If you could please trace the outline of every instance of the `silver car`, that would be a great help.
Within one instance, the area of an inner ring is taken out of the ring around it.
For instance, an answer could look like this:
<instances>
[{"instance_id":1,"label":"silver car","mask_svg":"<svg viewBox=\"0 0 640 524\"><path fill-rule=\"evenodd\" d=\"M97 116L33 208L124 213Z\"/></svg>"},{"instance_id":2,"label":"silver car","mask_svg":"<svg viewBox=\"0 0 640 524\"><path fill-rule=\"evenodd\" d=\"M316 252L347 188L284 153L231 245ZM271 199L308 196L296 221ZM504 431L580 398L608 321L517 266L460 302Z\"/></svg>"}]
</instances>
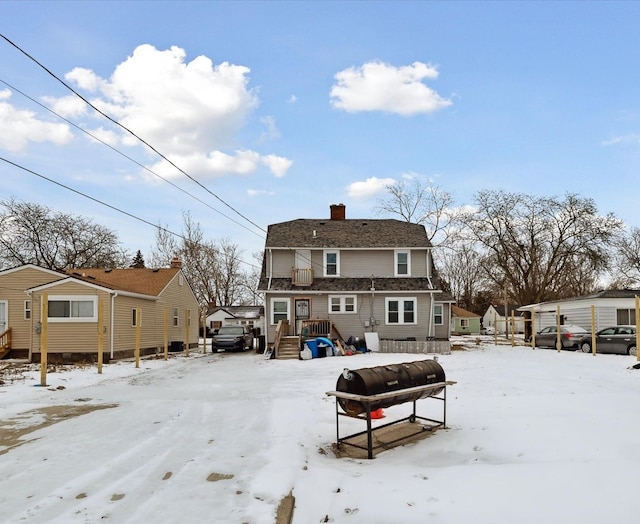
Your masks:
<instances>
[{"instance_id":1,"label":"silver car","mask_svg":"<svg viewBox=\"0 0 640 524\"><path fill-rule=\"evenodd\" d=\"M576 325L560 325L560 331L561 349L578 349L582 340L584 340L589 334L588 330ZM557 340L557 327L555 326L549 326L536 333L535 338L535 345L541 347L549 347L556 348Z\"/></svg>"},{"instance_id":2,"label":"silver car","mask_svg":"<svg viewBox=\"0 0 640 524\"><path fill-rule=\"evenodd\" d=\"M636 327L631 325L620 325L604 328L596 333L596 349L598 353L612 353L637 356L636 339ZM592 341L591 336L583 338L580 343L580 347L584 353L588 353L592 351Z\"/></svg>"}]
</instances>

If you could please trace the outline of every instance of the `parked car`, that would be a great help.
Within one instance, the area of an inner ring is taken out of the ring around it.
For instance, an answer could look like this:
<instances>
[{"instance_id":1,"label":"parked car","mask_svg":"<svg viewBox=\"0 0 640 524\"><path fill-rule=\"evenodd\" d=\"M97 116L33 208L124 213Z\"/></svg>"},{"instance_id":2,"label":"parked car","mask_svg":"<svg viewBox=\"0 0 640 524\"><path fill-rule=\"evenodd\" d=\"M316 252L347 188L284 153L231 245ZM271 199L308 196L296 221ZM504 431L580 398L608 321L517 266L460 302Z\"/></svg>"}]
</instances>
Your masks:
<instances>
[{"instance_id":1,"label":"parked car","mask_svg":"<svg viewBox=\"0 0 640 524\"><path fill-rule=\"evenodd\" d=\"M495 330L493 326L486 326L488 327L483 327L481 330L481 334L484 335L493 335L495 334Z\"/></svg>"},{"instance_id":2,"label":"parked car","mask_svg":"<svg viewBox=\"0 0 640 524\"><path fill-rule=\"evenodd\" d=\"M242 351L253 348L253 332L247 326L224 326L215 331L212 340L212 352L216 353L218 350L233 351Z\"/></svg>"},{"instance_id":3,"label":"parked car","mask_svg":"<svg viewBox=\"0 0 640 524\"><path fill-rule=\"evenodd\" d=\"M631 325L621 325L604 328L596 333L596 349L598 353L613 353L636 356L637 355L636 338L636 327ZM588 353L592 351L592 336L582 338L580 346L583 352Z\"/></svg>"},{"instance_id":4,"label":"parked car","mask_svg":"<svg viewBox=\"0 0 640 524\"><path fill-rule=\"evenodd\" d=\"M582 340L584 340L589 334L588 330L576 325L560 325L560 331L561 349L578 349ZM535 334L535 345L539 347L547 347L556 348L557 340L557 326L547 326Z\"/></svg>"}]
</instances>

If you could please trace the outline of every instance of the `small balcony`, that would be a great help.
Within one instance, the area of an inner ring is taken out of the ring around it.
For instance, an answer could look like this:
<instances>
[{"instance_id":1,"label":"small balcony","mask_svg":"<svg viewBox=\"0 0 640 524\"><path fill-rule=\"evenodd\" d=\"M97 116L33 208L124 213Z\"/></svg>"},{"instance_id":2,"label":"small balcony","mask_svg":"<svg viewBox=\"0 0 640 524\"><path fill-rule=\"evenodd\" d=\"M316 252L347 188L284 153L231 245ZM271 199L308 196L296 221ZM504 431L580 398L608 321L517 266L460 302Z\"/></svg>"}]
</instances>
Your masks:
<instances>
[{"instance_id":1,"label":"small balcony","mask_svg":"<svg viewBox=\"0 0 640 524\"><path fill-rule=\"evenodd\" d=\"M304 287L305 286L311 286L313 282L313 268L308 268L304 269L292 268L291 274L292 276L292 285Z\"/></svg>"}]
</instances>

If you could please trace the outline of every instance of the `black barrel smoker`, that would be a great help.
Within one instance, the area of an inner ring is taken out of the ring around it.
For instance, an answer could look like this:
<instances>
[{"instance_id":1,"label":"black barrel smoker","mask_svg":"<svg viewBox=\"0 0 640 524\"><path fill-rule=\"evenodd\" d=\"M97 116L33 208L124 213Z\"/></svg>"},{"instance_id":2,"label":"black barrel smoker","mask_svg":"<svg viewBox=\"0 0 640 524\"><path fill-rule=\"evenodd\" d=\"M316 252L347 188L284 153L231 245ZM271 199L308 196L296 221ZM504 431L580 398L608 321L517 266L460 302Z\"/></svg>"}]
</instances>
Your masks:
<instances>
[{"instance_id":1,"label":"black barrel smoker","mask_svg":"<svg viewBox=\"0 0 640 524\"><path fill-rule=\"evenodd\" d=\"M412 423L423 421L416 425L416 431L402 436L397 441L385 442L389 445L416 435L424 431L446 426L446 387L456 382L447 381L444 370L435 359L350 370L346 368L338 378L335 391L330 391L326 394L336 398L336 425L337 445L345 444L368 450L368 458L373 458L373 432L393 425L408 421ZM409 416L372 428L372 412L407 402L413 402L413 412ZM442 421L416 415L416 401L424 398L431 398L442 401L443 409ZM367 430L340 438L339 423L339 416L357 417L367 421ZM357 443L357 437L367 434L367 447Z\"/></svg>"}]
</instances>

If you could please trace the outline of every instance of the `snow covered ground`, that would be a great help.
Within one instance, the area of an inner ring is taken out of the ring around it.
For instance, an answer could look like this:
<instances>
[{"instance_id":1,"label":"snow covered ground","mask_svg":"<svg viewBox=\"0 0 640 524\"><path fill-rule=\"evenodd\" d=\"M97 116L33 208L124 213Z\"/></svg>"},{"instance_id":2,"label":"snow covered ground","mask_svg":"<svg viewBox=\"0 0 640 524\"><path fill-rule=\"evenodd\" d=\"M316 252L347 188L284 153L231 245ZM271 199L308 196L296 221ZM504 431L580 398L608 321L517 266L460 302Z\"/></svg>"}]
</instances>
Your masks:
<instances>
[{"instance_id":1,"label":"snow covered ground","mask_svg":"<svg viewBox=\"0 0 640 524\"><path fill-rule=\"evenodd\" d=\"M298 361L273 361L255 353L174 355L168 360L144 360L138 370L131 361L106 365L101 376L94 367L49 373L46 387L41 387L38 368L19 376L4 376L0 391L0 523L273 523L280 500L291 492L295 498L294 523L443 523L452 524L511 523L636 523L640 514L640 370L630 369L636 358L495 345L489 341L438 357L448 379L458 383L448 389L447 426L424 440L376 454L375 460L339 458L331 451L336 437L334 399L327 396L345 366L352 369L423 359L422 355L369 354ZM388 419L403 416L409 404L384 409ZM345 431L364 429L361 421L346 418ZM434 401L418 400L419 415Z\"/></svg>"}]
</instances>

